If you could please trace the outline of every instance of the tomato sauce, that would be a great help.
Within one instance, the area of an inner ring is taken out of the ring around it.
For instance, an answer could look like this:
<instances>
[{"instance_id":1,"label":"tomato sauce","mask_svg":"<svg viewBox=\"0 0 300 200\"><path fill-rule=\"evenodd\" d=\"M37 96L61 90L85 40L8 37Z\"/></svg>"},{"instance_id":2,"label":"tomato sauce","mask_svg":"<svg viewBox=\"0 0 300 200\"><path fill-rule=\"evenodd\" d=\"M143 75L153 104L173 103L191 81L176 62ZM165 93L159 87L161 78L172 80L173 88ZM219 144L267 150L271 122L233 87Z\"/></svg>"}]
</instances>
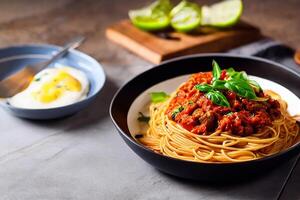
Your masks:
<instances>
[{"instance_id":1,"label":"tomato sauce","mask_svg":"<svg viewBox=\"0 0 300 200\"><path fill-rule=\"evenodd\" d=\"M181 85L174 98L172 99L166 112L169 118L179 124L184 128L196 134L208 135L218 130L225 132L229 132L236 135L246 136L255 133L265 126L272 124L272 121L280 116L280 105L278 101L270 98L270 96L267 101L256 101L247 99L239 96L234 92L227 90L222 91L230 104L230 107L219 106L215 104L205 96L205 93L201 92L195 88L195 85L204 83L211 84L213 76L211 72L201 72L191 76L188 81ZM226 71L223 69L220 79L223 80L227 77ZM262 92L256 93L257 97L268 97Z\"/></svg>"}]
</instances>

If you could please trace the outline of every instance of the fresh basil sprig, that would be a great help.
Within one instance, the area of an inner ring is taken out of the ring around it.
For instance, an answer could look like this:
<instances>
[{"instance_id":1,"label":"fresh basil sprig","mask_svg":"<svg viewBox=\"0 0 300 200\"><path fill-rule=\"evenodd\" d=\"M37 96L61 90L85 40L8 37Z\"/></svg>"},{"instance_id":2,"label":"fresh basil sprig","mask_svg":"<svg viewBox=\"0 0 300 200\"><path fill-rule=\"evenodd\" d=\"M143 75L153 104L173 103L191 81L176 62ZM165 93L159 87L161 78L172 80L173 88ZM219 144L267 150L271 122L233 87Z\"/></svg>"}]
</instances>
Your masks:
<instances>
[{"instance_id":1,"label":"fresh basil sprig","mask_svg":"<svg viewBox=\"0 0 300 200\"><path fill-rule=\"evenodd\" d=\"M262 89L259 84L255 81L249 79L245 71L238 72L231 68L226 69L226 71L229 76L229 80L219 80L222 72L217 62L214 59L212 63L213 71L212 69L213 79L211 85L207 84L199 84L194 87L201 92L205 92L207 97L215 104L223 106L230 107L230 105L227 99L220 90L229 90L234 92L238 95L245 98L257 101L265 101L269 99L266 98L257 97L255 92L259 92L263 90Z\"/></svg>"}]
</instances>

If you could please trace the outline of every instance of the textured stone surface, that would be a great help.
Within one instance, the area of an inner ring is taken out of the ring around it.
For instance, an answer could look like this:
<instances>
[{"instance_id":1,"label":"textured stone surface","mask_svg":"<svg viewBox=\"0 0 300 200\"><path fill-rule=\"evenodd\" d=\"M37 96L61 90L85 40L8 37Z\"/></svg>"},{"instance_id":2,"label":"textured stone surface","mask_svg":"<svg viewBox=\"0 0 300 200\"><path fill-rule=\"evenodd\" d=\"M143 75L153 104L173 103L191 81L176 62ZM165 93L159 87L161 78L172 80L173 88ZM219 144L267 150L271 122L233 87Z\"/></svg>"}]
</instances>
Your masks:
<instances>
[{"instance_id":1,"label":"textured stone surface","mask_svg":"<svg viewBox=\"0 0 300 200\"><path fill-rule=\"evenodd\" d=\"M28 43L45 43L62 44L67 40L77 35L84 35L89 39L79 48L101 62L107 74L108 79L102 92L90 106L81 112L68 118L44 122L36 122L15 118L0 109L0 199L8 200L57 199L164 199L274 199L287 173L289 162L260 178L236 184L229 184L223 183L215 185L178 179L161 173L144 162L130 150L118 135L108 116L108 106L115 91L131 77L151 67L150 64L105 39L104 34L105 27L114 22L125 17L128 9L142 5L143 1L134 0L126 1L117 0L79 1L64 0L58 1L34 0L5 0L0 2L0 46ZM268 0L263 1L255 0L245 0L246 7L244 19L249 21L261 27L264 33L289 44L295 47L299 47L300 41L300 26L298 14L299 1L295 0L278 1ZM300 194L296 189L300 182L298 169L295 175L296 179L289 183L282 199L300 199Z\"/></svg>"}]
</instances>

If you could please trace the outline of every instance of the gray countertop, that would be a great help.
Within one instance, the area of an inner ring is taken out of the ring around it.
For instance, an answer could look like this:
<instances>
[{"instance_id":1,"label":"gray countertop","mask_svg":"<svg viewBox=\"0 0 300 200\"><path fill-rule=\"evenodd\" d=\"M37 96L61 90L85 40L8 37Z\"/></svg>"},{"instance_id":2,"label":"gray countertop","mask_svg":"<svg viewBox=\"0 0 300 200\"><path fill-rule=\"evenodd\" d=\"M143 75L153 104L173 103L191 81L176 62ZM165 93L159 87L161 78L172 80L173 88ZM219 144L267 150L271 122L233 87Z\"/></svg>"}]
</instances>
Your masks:
<instances>
[{"instance_id":1,"label":"gray countertop","mask_svg":"<svg viewBox=\"0 0 300 200\"><path fill-rule=\"evenodd\" d=\"M42 122L20 119L12 116L0 109L0 199L6 200L61 199L87 199L91 200L106 199L193 199L274 199L278 192L293 160L280 166L274 166L274 170L266 173L266 175L255 179L233 184L226 183L212 184L179 179L162 173L148 165L128 148L116 131L109 117L108 111L110 102L116 90L129 79L148 68L152 65L116 45L112 44L104 38L104 30L107 25L125 16L129 7L133 7L137 1L128 1L124 7L118 5L119 1L74 1L64 0L59 3L49 3L49 1L41 1L40 5L35 5L38 12L32 9L32 13L26 11L26 5L20 1L13 0L16 6L12 8L16 10L24 8L23 15L19 13L15 18L10 16L8 11L4 22L0 20L0 45L5 46L13 44L32 43L49 43L60 44L75 35L80 34L87 36L88 40L80 49L94 57L102 63L107 75L107 81L102 91L93 103L84 110L70 117L62 119ZM299 185L300 181L300 170L298 166L281 199L300 199ZM118 13L118 15L110 15L110 13ZM3 0L2 4L8 7Z\"/></svg>"}]
</instances>

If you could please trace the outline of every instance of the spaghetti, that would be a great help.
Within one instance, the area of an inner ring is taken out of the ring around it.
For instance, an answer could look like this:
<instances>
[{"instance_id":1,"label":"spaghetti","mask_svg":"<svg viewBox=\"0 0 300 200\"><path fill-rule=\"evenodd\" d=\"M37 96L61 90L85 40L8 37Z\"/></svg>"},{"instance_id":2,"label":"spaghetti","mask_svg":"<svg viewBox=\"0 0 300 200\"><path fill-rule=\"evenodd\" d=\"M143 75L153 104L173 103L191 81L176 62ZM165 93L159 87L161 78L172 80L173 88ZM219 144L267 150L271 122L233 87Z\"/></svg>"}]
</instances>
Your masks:
<instances>
[{"instance_id":1,"label":"spaghetti","mask_svg":"<svg viewBox=\"0 0 300 200\"><path fill-rule=\"evenodd\" d=\"M296 121L287 111L287 103L278 95L271 91L262 91L256 92L257 98L261 100L251 100L240 96L236 93L228 90L221 90L228 102L229 106L218 105L203 92L196 89L198 84L211 84L213 80L213 72L193 74L190 79L184 83L164 102L152 103L149 108L150 112L150 117L149 126L146 132L142 136L137 139L142 144L158 153L171 157L185 160L206 163L240 162L252 160L264 157L284 150L296 143L299 139L299 126ZM229 80L230 76L223 70L219 80Z\"/></svg>"}]
</instances>

